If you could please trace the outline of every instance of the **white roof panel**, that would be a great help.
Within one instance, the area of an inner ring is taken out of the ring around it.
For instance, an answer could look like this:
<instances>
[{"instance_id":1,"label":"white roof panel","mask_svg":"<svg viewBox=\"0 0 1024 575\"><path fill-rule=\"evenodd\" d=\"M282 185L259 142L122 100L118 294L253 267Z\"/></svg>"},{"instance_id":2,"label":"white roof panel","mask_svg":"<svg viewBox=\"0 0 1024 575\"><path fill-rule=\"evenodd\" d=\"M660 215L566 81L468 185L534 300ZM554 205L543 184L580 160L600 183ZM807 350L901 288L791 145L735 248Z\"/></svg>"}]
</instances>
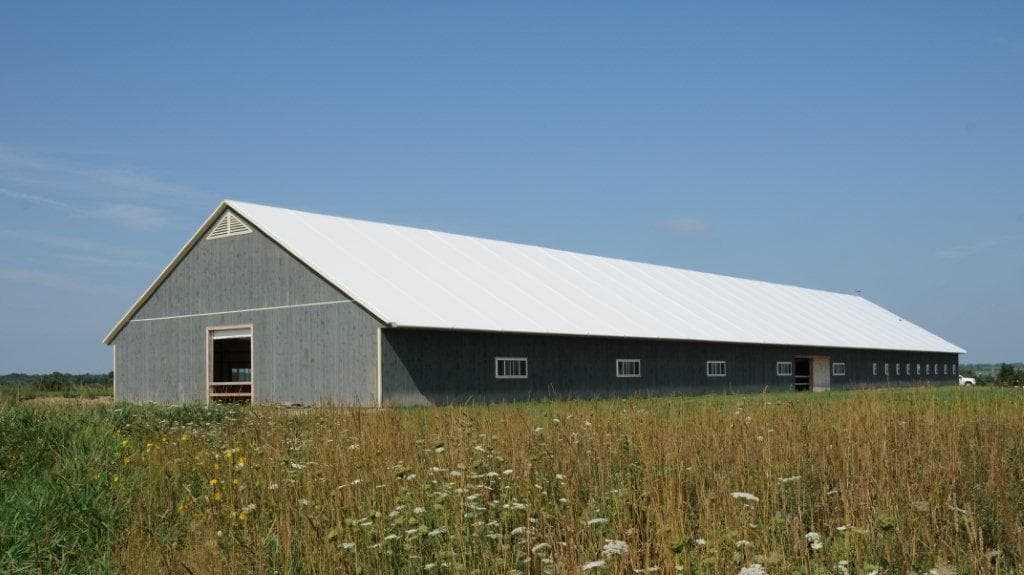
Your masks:
<instances>
[{"instance_id":1,"label":"white roof panel","mask_svg":"<svg viewBox=\"0 0 1024 575\"><path fill-rule=\"evenodd\" d=\"M963 349L858 296L816 290L428 230L328 216L229 200L220 206L104 340L109 343L226 207L234 210L384 322L393 326L550 334L581 335L848 348L964 353Z\"/></svg>"},{"instance_id":2,"label":"white roof panel","mask_svg":"<svg viewBox=\"0 0 1024 575\"><path fill-rule=\"evenodd\" d=\"M429 328L710 341L721 342L962 353L962 349L858 296L809 289L427 230L314 214L229 200L228 205L383 321L395 326Z\"/></svg>"}]
</instances>

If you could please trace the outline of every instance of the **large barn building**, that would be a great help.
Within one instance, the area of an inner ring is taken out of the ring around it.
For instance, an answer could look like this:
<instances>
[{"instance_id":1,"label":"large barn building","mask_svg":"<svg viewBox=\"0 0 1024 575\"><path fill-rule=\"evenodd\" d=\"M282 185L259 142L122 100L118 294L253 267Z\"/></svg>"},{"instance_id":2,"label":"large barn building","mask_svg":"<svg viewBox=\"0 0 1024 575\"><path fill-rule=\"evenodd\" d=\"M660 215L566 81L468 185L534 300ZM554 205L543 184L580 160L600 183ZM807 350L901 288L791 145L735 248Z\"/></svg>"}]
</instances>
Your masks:
<instances>
[{"instance_id":1,"label":"large barn building","mask_svg":"<svg viewBox=\"0 0 1024 575\"><path fill-rule=\"evenodd\" d=\"M433 231L342 218L232 201L223 202L104 339L114 348L115 395L118 400L174 403L222 401L298 404L325 402L371 406L596 396L845 388L855 386L953 382L957 378L960 348L861 297Z\"/></svg>"}]
</instances>

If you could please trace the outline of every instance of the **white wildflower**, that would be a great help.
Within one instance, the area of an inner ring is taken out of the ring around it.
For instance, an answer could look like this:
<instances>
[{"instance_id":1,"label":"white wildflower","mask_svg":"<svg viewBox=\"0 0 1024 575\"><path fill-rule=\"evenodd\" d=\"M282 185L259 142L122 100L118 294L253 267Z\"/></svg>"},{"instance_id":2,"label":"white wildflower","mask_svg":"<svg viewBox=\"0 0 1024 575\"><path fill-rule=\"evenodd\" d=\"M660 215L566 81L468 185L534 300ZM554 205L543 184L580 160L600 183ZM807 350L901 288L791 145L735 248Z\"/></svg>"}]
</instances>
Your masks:
<instances>
[{"instance_id":1,"label":"white wildflower","mask_svg":"<svg viewBox=\"0 0 1024 575\"><path fill-rule=\"evenodd\" d=\"M697 538L694 540L694 544L698 546L705 546L708 544L707 543L706 539L702 538Z\"/></svg>"},{"instance_id":2,"label":"white wildflower","mask_svg":"<svg viewBox=\"0 0 1024 575\"><path fill-rule=\"evenodd\" d=\"M736 542L735 546L738 548L749 547L753 547L754 545L753 543L748 540L740 540Z\"/></svg>"},{"instance_id":3,"label":"white wildflower","mask_svg":"<svg viewBox=\"0 0 1024 575\"><path fill-rule=\"evenodd\" d=\"M415 515L419 515L425 513L426 509L423 507L416 507L412 510Z\"/></svg>"},{"instance_id":4,"label":"white wildflower","mask_svg":"<svg viewBox=\"0 0 1024 575\"><path fill-rule=\"evenodd\" d=\"M778 479L780 483L785 484L795 482L800 480L802 476L798 475L793 475L795 476L791 476Z\"/></svg>"},{"instance_id":5,"label":"white wildflower","mask_svg":"<svg viewBox=\"0 0 1024 575\"><path fill-rule=\"evenodd\" d=\"M565 480L565 476L561 474L556 474L555 476L556 480L563 481L561 480Z\"/></svg>"},{"instance_id":6,"label":"white wildflower","mask_svg":"<svg viewBox=\"0 0 1024 575\"><path fill-rule=\"evenodd\" d=\"M535 555L543 551L550 549L551 545L549 543L543 542L544 543L539 543L535 545L531 548L531 554Z\"/></svg>"},{"instance_id":7,"label":"white wildflower","mask_svg":"<svg viewBox=\"0 0 1024 575\"><path fill-rule=\"evenodd\" d=\"M591 526L603 524L607 524L609 520L603 517L596 517L598 518L593 518L587 521L587 526Z\"/></svg>"},{"instance_id":8,"label":"white wildflower","mask_svg":"<svg viewBox=\"0 0 1024 575\"><path fill-rule=\"evenodd\" d=\"M768 575L766 570L760 563L754 563L750 565L745 567L740 570L738 575Z\"/></svg>"},{"instance_id":9,"label":"white wildflower","mask_svg":"<svg viewBox=\"0 0 1024 575\"><path fill-rule=\"evenodd\" d=\"M309 506L311 503L308 499L304 498L300 498L298 501L300 505L307 506Z\"/></svg>"},{"instance_id":10,"label":"white wildflower","mask_svg":"<svg viewBox=\"0 0 1024 575\"><path fill-rule=\"evenodd\" d=\"M271 490L275 490L279 488L279 485L276 483L271 483L268 485L268 489Z\"/></svg>"},{"instance_id":11,"label":"white wildflower","mask_svg":"<svg viewBox=\"0 0 1024 575\"><path fill-rule=\"evenodd\" d=\"M428 536L433 537L437 537L446 534L448 531L447 527L443 526L432 530L428 532Z\"/></svg>"},{"instance_id":12,"label":"white wildflower","mask_svg":"<svg viewBox=\"0 0 1024 575\"><path fill-rule=\"evenodd\" d=\"M516 536L525 533L526 529L525 527L521 526L515 528L511 530L510 534L514 536Z\"/></svg>"},{"instance_id":13,"label":"white wildflower","mask_svg":"<svg viewBox=\"0 0 1024 575\"><path fill-rule=\"evenodd\" d=\"M354 542L346 542L341 545L342 549L347 550L351 550L355 549L356 545Z\"/></svg>"},{"instance_id":14,"label":"white wildflower","mask_svg":"<svg viewBox=\"0 0 1024 575\"><path fill-rule=\"evenodd\" d=\"M759 497L747 492L733 492L729 495L736 499L740 499L755 503L760 501Z\"/></svg>"},{"instance_id":15,"label":"white wildflower","mask_svg":"<svg viewBox=\"0 0 1024 575\"><path fill-rule=\"evenodd\" d=\"M820 534L814 531L806 533L805 538L809 545L812 550L817 550L822 549L824 545Z\"/></svg>"},{"instance_id":16,"label":"white wildflower","mask_svg":"<svg viewBox=\"0 0 1024 575\"><path fill-rule=\"evenodd\" d=\"M514 472L514 470L512 469L506 469L504 470L503 470L502 474L508 476L508 475L512 475Z\"/></svg>"},{"instance_id":17,"label":"white wildflower","mask_svg":"<svg viewBox=\"0 0 1024 575\"><path fill-rule=\"evenodd\" d=\"M645 573L653 573L657 572L661 570L661 568L657 566L650 566L652 567L640 568L633 568L633 572L638 574Z\"/></svg>"},{"instance_id":18,"label":"white wildflower","mask_svg":"<svg viewBox=\"0 0 1024 575\"><path fill-rule=\"evenodd\" d=\"M294 469L301 470L305 468L306 466L305 464L295 463L297 462L292 462L291 464L290 462L290 467Z\"/></svg>"},{"instance_id":19,"label":"white wildflower","mask_svg":"<svg viewBox=\"0 0 1024 575\"><path fill-rule=\"evenodd\" d=\"M581 571L586 572L597 569L605 567L606 563L604 560L595 560L585 564L581 567Z\"/></svg>"},{"instance_id":20,"label":"white wildflower","mask_svg":"<svg viewBox=\"0 0 1024 575\"><path fill-rule=\"evenodd\" d=\"M607 540L601 551L603 556L608 557L614 555L624 555L628 550L628 545L623 540Z\"/></svg>"}]
</instances>

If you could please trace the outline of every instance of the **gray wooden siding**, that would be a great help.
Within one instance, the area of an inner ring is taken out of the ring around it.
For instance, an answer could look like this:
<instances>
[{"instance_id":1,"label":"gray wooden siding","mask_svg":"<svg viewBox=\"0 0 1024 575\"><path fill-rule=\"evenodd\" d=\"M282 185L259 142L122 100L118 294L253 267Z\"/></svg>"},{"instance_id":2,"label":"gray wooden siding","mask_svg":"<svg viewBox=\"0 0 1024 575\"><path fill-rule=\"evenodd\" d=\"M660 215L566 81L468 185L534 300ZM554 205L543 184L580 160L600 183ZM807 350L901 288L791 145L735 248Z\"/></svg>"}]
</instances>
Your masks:
<instances>
[{"instance_id":1,"label":"gray wooden siding","mask_svg":"<svg viewBox=\"0 0 1024 575\"><path fill-rule=\"evenodd\" d=\"M459 332L430 330L386 329L382 333L383 402L390 404L432 404L467 401L499 401L570 397L598 397L637 394L654 395L700 393L776 391L792 389L792 377L776 376L775 361L790 361L796 356L826 355L834 362L846 362L847 376L832 376L833 390L862 386L902 385L955 382L956 354L918 354L901 352L723 344L691 342ZM494 375L495 356L529 357L529 378L525 380L498 380ZM950 364L949 376L896 376L893 365L897 362ZM641 358L641 378L616 378L615 359ZM728 375L722 378L706 376L705 361L726 360ZM879 362L879 376L872 375L872 362ZM884 362L890 362L890 377L884 378Z\"/></svg>"},{"instance_id":2,"label":"gray wooden siding","mask_svg":"<svg viewBox=\"0 0 1024 575\"><path fill-rule=\"evenodd\" d=\"M249 234L199 242L116 338L117 400L180 403L206 400L206 327L253 324L253 383L256 402L295 404L326 402L360 405L377 404L377 320L344 295L258 231Z\"/></svg>"},{"instance_id":3,"label":"gray wooden siding","mask_svg":"<svg viewBox=\"0 0 1024 575\"><path fill-rule=\"evenodd\" d=\"M259 231L253 233L212 240L200 240L139 311L134 318L141 319L288 305L344 299L345 295L321 278Z\"/></svg>"}]
</instances>

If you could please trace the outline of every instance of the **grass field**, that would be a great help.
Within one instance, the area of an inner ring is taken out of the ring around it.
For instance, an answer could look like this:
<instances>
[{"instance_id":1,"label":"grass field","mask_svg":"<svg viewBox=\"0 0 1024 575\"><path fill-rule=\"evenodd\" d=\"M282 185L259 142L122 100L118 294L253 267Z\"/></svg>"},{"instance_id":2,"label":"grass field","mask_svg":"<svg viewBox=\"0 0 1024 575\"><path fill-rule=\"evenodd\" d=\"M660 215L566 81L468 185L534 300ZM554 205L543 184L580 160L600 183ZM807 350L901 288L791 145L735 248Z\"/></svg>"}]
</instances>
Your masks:
<instances>
[{"instance_id":1,"label":"grass field","mask_svg":"<svg viewBox=\"0 0 1024 575\"><path fill-rule=\"evenodd\" d=\"M768 573L1016 573L1024 556L1024 392L1017 389L947 388L551 403L388 410L159 407L54 398L0 399L0 573L571 573L760 573L755 563Z\"/></svg>"}]
</instances>

